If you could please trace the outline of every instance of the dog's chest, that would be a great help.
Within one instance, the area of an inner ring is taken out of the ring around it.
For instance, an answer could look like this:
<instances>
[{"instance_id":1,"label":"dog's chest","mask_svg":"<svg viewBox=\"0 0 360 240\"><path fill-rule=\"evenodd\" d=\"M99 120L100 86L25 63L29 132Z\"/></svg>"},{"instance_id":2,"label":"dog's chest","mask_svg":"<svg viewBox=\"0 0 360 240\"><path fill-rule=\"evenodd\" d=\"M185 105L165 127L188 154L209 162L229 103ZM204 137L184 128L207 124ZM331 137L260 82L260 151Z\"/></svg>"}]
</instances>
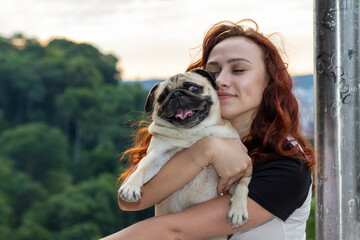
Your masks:
<instances>
[{"instance_id":1,"label":"dog's chest","mask_svg":"<svg viewBox=\"0 0 360 240\"><path fill-rule=\"evenodd\" d=\"M217 197L217 186L219 178L213 167L210 165L205 169L200 172L195 178L182 187L156 206L156 215L162 215L172 213L179 212L192 206L199 203L204 202Z\"/></svg>"}]
</instances>

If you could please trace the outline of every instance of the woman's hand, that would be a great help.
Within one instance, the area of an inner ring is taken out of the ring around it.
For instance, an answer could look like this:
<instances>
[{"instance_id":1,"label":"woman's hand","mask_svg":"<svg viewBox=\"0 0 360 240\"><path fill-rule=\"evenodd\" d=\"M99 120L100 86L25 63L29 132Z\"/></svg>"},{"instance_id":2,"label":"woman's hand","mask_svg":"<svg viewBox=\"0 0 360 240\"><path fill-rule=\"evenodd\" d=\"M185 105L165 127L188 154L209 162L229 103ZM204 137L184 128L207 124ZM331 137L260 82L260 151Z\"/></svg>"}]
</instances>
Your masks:
<instances>
[{"instance_id":1,"label":"woman's hand","mask_svg":"<svg viewBox=\"0 0 360 240\"><path fill-rule=\"evenodd\" d=\"M215 137L210 137L203 139L203 147L206 147L206 151L208 155L208 164L212 165L220 177L220 179L217 188L218 194L221 195L227 192L233 184L243 176L251 176L252 172L252 165L251 158L248 156L246 147L243 144L240 139L227 139Z\"/></svg>"}]
</instances>

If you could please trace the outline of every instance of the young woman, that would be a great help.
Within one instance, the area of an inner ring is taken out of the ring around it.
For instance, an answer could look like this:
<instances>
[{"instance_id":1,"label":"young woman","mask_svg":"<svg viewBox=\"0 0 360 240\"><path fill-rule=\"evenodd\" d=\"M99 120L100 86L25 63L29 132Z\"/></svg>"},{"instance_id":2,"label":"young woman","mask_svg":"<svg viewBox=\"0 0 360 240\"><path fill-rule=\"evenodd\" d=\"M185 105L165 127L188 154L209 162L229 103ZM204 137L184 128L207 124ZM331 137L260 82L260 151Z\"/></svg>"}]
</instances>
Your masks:
<instances>
[{"instance_id":1,"label":"young woman","mask_svg":"<svg viewBox=\"0 0 360 240\"><path fill-rule=\"evenodd\" d=\"M236 234L237 239L287 239L296 240L305 239L305 225L310 212L311 190L311 171L314 164L313 150L306 143L299 127L299 114L297 102L292 92L293 83L286 66L276 48L267 37L258 32L257 24L249 19L238 23L221 22L214 25L205 36L202 47L202 57L186 69L202 68L215 73L222 116L231 122L241 137L243 144L239 140L209 137L199 141L190 148L193 159L184 151L179 153L171 159L153 179L144 186L141 201L132 204L118 199L121 210L130 211L140 210L158 203L185 184L198 174L202 167L212 164L220 177L218 192L220 197L195 206L179 213L155 217L140 222L106 238L107 239L207 239L223 235ZM231 196L227 192L231 185L242 175L250 175L252 170L252 179L249 186L248 204L249 222L238 228L233 228L226 218ZM139 131L140 139L137 146L129 150L132 167L121 177L126 177L145 154L151 135L147 133L146 128ZM246 21L254 24L255 28L246 27L242 25Z\"/></svg>"}]
</instances>

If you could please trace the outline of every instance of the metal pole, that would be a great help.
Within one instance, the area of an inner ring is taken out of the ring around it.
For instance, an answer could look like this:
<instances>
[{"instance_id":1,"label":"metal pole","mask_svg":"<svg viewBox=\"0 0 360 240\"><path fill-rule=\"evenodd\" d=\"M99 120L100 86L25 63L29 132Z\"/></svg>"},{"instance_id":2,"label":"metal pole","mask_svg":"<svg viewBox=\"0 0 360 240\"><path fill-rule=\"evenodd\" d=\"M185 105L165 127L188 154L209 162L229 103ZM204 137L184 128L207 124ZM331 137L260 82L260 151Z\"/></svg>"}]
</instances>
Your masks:
<instances>
[{"instance_id":1,"label":"metal pole","mask_svg":"<svg viewBox=\"0 0 360 240\"><path fill-rule=\"evenodd\" d=\"M318 153L315 173L316 185L316 240L328 240L336 239L349 240L360 240L360 112L359 108L360 102L360 71L359 16L359 0L314 0L315 39L315 72L314 83L315 105L315 147Z\"/></svg>"}]
</instances>

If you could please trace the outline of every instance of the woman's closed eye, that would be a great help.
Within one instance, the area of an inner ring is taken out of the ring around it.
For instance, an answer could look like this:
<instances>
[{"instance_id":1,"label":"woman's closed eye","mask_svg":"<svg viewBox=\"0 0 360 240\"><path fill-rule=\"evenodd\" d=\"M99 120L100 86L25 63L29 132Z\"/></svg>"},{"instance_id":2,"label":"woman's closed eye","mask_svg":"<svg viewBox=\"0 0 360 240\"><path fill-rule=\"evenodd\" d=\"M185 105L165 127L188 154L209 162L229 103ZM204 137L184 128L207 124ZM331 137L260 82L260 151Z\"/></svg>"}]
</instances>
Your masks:
<instances>
[{"instance_id":1,"label":"woman's closed eye","mask_svg":"<svg viewBox=\"0 0 360 240\"><path fill-rule=\"evenodd\" d=\"M236 69L232 70L234 73L241 73L245 71L245 69Z\"/></svg>"}]
</instances>

